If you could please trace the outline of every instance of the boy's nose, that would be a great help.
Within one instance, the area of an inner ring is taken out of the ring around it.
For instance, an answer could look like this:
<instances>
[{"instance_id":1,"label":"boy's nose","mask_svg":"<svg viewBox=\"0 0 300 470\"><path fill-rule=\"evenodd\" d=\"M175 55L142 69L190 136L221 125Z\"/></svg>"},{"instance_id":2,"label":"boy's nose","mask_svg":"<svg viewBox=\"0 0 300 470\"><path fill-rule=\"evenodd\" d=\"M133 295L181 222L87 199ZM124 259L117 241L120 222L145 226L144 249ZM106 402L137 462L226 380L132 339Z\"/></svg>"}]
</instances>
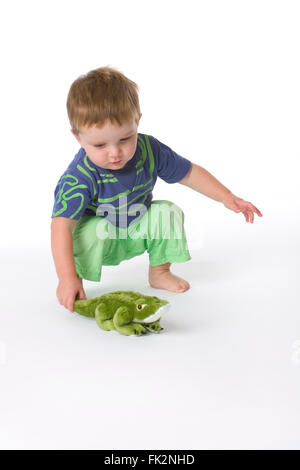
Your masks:
<instances>
[{"instance_id":1,"label":"boy's nose","mask_svg":"<svg viewBox=\"0 0 300 470\"><path fill-rule=\"evenodd\" d=\"M109 158L117 160L120 158L120 150L118 148L114 148L109 151Z\"/></svg>"}]
</instances>

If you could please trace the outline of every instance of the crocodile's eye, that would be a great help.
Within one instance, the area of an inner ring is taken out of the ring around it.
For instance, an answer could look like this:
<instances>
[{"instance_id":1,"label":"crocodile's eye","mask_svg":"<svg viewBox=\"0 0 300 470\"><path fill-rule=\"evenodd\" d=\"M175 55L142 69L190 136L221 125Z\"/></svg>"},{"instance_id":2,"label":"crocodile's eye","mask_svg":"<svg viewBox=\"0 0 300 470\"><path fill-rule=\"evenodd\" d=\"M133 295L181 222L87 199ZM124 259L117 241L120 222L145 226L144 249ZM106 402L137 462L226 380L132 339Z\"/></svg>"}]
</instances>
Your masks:
<instances>
[{"instance_id":1,"label":"crocodile's eye","mask_svg":"<svg viewBox=\"0 0 300 470\"><path fill-rule=\"evenodd\" d=\"M147 304L138 304L137 307L138 310L142 310L146 305Z\"/></svg>"}]
</instances>

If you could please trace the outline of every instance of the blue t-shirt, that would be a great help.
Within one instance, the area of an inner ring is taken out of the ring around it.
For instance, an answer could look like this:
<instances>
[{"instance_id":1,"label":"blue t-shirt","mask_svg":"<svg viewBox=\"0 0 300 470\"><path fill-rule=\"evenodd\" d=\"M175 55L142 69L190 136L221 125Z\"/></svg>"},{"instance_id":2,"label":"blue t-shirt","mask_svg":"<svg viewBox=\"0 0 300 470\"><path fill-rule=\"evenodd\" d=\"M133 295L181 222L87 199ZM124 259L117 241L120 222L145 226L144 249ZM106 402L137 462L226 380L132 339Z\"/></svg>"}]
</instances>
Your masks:
<instances>
[{"instance_id":1,"label":"blue t-shirt","mask_svg":"<svg viewBox=\"0 0 300 470\"><path fill-rule=\"evenodd\" d=\"M130 161L120 170L107 170L96 165L91 161L82 146L60 178L54 192L54 202L52 218L58 216L78 220L84 215L95 215L105 217L118 227L126 227L133 221L142 216L152 202L152 192L158 176L168 183L175 183L184 178L191 166L191 161L177 154L169 147L150 135L138 133L136 152Z\"/></svg>"}]
</instances>

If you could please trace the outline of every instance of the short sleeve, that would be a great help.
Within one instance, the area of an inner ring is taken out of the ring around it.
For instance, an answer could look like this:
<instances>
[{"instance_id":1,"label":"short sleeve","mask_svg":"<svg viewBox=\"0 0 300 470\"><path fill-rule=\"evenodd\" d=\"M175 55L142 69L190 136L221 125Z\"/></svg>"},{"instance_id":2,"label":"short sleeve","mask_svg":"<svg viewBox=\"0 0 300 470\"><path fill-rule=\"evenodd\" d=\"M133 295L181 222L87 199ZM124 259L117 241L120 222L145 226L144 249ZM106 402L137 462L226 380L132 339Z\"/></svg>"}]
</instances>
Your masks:
<instances>
[{"instance_id":1,"label":"short sleeve","mask_svg":"<svg viewBox=\"0 0 300 470\"><path fill-rule=\"evenodd\" d=\"M181 156L174 151L169 147L161 142L157 139L150 135L149 138L155 161L157 171L157 175L167 183L175 183L179 181L185 177L191 167L191 161Z\"/></svg>"},{"instance_id":2,"label":"short sleeve","mask_svg":"<svg viewBox=\"0 0 300 470\"><path fill-rule=\"evenodd\" d=\"M77 220L83 215L92 198L91 191L88 183L77 175L66 172L61 177L54 191L54 204L51 218L59 216Z\"/></svg>"}]
</instances>

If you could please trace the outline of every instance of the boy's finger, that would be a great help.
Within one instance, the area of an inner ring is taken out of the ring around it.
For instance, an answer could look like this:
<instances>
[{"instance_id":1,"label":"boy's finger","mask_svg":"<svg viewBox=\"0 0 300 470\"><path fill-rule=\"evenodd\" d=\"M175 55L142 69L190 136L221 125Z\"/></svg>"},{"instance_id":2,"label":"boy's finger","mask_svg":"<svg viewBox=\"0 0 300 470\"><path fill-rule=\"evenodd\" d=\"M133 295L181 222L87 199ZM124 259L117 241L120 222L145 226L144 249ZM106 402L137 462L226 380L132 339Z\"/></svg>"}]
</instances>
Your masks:
<instances>
[{"instance_id":1,"label":"boy's finger","mask_svg":"<svg viewBox=\"0 0 300 470\"><path fill-rule=\"evenodd\" d=\"M86 300L86 298L85 293L83 289L79 289L76 295L75 300Z\"/></svg>"},{"instance_id":2,"label":"boy's finger","mask_svg":"<svg viewBox=\"0 0 300 470\"><path fill-rule=\"evenodd\" d=\"M73 308L74 300L75 299L70 299L72 300L69 300L67 308L72 312L74 312Z\"/></svg>"},{"instance_id":3,"label":"boy's finger","mask_svg":"<svg viewBox=\"0 0 300 470\"><path fill-rule=\"evenodd\" d=\"M80 300L87 300L85 293L83 290L80 290L79 292L79 296Z\"/></svg>"},{"instance_id":4,"label":"boy's finger","mask_svg":"<svg viewBox=\"0 0 300 470\"><path fill-rule=\"evenodd\" d=\"M254 211L258 214L256 215L262 216L262 215L258 208L254 206L253 205Z\"/></svg>"}]
</instances>

